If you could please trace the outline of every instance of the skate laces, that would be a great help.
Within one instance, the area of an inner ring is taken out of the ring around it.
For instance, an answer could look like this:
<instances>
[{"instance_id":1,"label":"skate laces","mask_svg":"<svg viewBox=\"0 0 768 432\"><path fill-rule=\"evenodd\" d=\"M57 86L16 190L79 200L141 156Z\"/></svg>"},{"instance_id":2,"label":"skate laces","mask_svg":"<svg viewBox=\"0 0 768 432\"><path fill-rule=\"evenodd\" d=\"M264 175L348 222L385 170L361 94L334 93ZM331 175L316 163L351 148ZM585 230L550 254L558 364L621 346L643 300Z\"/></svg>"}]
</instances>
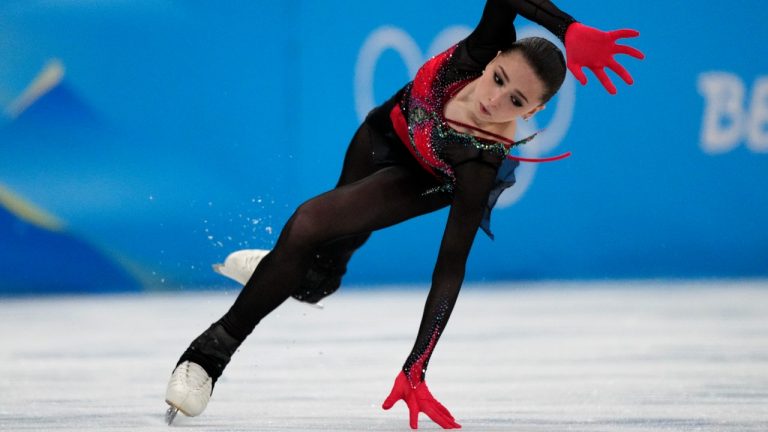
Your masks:
<instances>
[{"instance_id":1,"label":"skate laces","mask_svg":"<svg viewBox=\"0 0 768 432\"><path fill-rule=\"evenodd\" d=\"M173 374L172 378L172 382L183 385L194 390L198 390L204 387L207 382L211 379L202 367L187 360L186 362L182 363Z\"/></svg>"}]
</instances>

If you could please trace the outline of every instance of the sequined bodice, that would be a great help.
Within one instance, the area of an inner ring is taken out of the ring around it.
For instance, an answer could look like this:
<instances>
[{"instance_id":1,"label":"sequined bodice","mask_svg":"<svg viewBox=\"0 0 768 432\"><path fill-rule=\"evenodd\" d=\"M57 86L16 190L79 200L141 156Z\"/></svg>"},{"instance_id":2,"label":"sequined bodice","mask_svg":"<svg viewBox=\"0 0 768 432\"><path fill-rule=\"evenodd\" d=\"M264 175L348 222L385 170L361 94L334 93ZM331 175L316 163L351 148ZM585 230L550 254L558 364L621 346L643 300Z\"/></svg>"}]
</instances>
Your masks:
<instances>
[{"instance_id":1,"label":"sequined bodice","mask_svg":"<svg viewBox=\"0 0 768 432\"><path fill-rule=\"evenodd\" d=\"M425 168L446 181L445 189L450 189L455 179L454 172L446 154L449 147L467 147L481 150L496 155L501 161L513 146L528 141L527 139L518 143L507 140L503 142L480 138L468 133L461 132L452 127L450 123L468 126L445 118L444 113L446 105L457 92L470 82L480 76L481 72L476 70L463 70L453 65L452 58L457 45L431 59L420 68L412 82L405 87L399 104L394 107L391 117L395 128L404 143Z\"/></svg>"},{"instance_id":2,"label":"sequined bodice","mask_svg":"<svg viewBox=\"0 0 768 432\"><path fill-rule=\"evenodd\" d=\"M461 145L474 147L483 150L497 153L504 156L507 152L507 145L501 142L496 142L486 139L479 138L471 134L458 131L450 125L448 120L437 112L427 110L419 107L412 110L409 115L409 124L420 127L430 122L435 134L432 136L431 147L440 155L440 151L444 146L446 142L457 143Z\"/></svg>"}]
</instances>

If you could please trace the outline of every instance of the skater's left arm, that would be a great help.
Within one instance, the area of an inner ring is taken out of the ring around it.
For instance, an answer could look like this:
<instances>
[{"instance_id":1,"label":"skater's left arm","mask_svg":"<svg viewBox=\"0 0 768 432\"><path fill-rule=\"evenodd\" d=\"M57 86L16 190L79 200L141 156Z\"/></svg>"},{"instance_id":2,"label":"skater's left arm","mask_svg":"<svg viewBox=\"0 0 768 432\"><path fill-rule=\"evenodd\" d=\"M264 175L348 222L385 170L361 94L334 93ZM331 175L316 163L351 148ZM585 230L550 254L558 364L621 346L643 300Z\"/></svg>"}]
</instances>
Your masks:
<instances>
[{"instance_id":1,"label":"skater's left arm","mask_svg":"<svg viewBox=\"0 0 768 432\"><path fill-rule=\"evenodd\" d=\"M436 344L446 325L455 304L464 278L466 262L477 231L483 217L485 206L496 176L499 160L489 160L485 157L458 165L454 168L456 179L454 196L432 278L432 284L425 306L421 323L413 349L406 361L391 393L383 405L386 410L399 399L404 399L409 407L411 418L411 427L417 427L417 416L419 411L424 412L437 423L446 428L458 426L450 413L431 396L424 382L427 366Z\"/></svg>"},{"instance_id":2,"label":"skater's left arm","mask_svg":"<svg viewBox=\"0 0 768 432\"><path fill-rule=\"evenodd\" d=\"M456 178L454 195L432 277L432 284L426 303L417 339L412 352L404 367L413 383L422 381L427 362L437 340L444 329L458 296L465 274L465 267L467 259L483 216L489 194L493 186L497 171L497 160L487 161L479 159L455 166L454 170Z\"/></svg>"},{"instance_id":3,"label":"skater's left arm","mask_svg":"<svg viewBox=\"0 0 768 432\"><path fill-rule=\"evenodd\" d=\"M567 59L567 67L584 86L588 81L582 69L587 68L592 71L609 93L616 94L616 88L606 73L605 68L611 69L629 85L634 82L628 71L613 58L618 54L624 54L640 59L644 58L644 54L635 48L617 43L618 39L635 37L639 35L638 31L626 29L611 31L604 31L585 25L560 9L551 0L487 0L480 23L466 40L467 48L474 59L484 65L493 58L497 52L507 49L516 37L512 24L516 16L520 15L544 27L560 39L566 47Z\"/></svg>"}]
</instances>

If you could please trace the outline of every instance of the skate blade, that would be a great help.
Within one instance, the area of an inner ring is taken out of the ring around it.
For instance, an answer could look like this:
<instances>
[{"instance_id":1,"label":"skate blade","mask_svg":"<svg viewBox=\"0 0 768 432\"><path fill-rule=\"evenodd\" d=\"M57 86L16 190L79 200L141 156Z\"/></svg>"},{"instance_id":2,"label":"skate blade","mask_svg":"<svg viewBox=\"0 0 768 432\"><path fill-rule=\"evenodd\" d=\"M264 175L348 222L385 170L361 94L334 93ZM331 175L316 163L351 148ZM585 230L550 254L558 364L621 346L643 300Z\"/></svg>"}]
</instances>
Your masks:
<instances>
[{"instance_id":1,"label":"skate blade","mask_svg":"<svg viewBox=\"0 0 768 432\"><path fill-rule=\"evenodd\" d=\"M179 411L179 409L172 405L171 405L166 412L165 416L165 420L168 425L170 426L177 415Z\"/></svg>"},{"instance_id":2,"label":"skate blade","mask_svg":"<svg viewBox=\"0 0 768 432\"><path fill-rule=\"evenodd\" d=\"M241 285L245 285L250 275L244 279L246 280L240 280L239 275L235 273L236 274L231 274L231 269L226 266L227 265L220 263L212 264L212 268L214 272L234 281Z\"/></svg>"},{"instance_id":3,"label":"skate blade","mask_svg":"<svg viewBox=\"0 0 768 432\"><path fill-rule=\"evenodd\" d=\"M216 264L212 264L212 267L213 271L219 274L224 275L222 271L222 269L224 266L224 264L218 263Z\"/></svg>"}]
</instances>

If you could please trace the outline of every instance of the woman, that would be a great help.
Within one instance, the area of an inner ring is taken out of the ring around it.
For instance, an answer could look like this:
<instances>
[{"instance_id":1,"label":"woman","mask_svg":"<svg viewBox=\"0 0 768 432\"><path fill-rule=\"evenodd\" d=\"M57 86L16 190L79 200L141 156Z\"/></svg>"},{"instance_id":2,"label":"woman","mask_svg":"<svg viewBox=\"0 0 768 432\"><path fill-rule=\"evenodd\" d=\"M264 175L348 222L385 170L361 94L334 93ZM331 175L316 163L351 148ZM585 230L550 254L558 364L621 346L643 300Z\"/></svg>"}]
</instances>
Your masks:
<instances>
[{"instance_id":1,"label":"woman","mask_svg":"<svg viewBox=\"0 0 768 432\"><path fill-rule=\"evenodd\" d=\"M631 30L605 33L578 23L547 0L488 0L478 26L466 39L424 64L413 81L368 115L348 146L338 187L303 203L286 223L273 250L261 260L228 313L192 342L179 360L170 380L166 396L169 424L178 410L192 417L203 412L214 385L237 348L261 320L290 296L314 303L337 289L352 253L366 241L371 232L444 207L450 209L419 331L414 346L382 407L389 409L397 400L404 399L409 408L411 428L416 428L418 413L423 412L444 428L460 428L447 409L433 398L424 381L428 361L454 307L463 280L466 260L479 227L489 232L489 212L501 190L513 183L512 171L520 159L507 155L516 142L512 141L518 118L526 120L544 108L547 101L556 93L565 78L566 62L558 48L543 38L530 38L517 41L512 23L518 14L538 23L564 41L569 56L568 67L583 84L587 81L580 67L589 66L611 94L616 91L602 68L607 65L631 85L631 77L611 56L621 53L643 58L639 50L614 44L617 38L638 35Z\"/></svg>"}]
</instances>

